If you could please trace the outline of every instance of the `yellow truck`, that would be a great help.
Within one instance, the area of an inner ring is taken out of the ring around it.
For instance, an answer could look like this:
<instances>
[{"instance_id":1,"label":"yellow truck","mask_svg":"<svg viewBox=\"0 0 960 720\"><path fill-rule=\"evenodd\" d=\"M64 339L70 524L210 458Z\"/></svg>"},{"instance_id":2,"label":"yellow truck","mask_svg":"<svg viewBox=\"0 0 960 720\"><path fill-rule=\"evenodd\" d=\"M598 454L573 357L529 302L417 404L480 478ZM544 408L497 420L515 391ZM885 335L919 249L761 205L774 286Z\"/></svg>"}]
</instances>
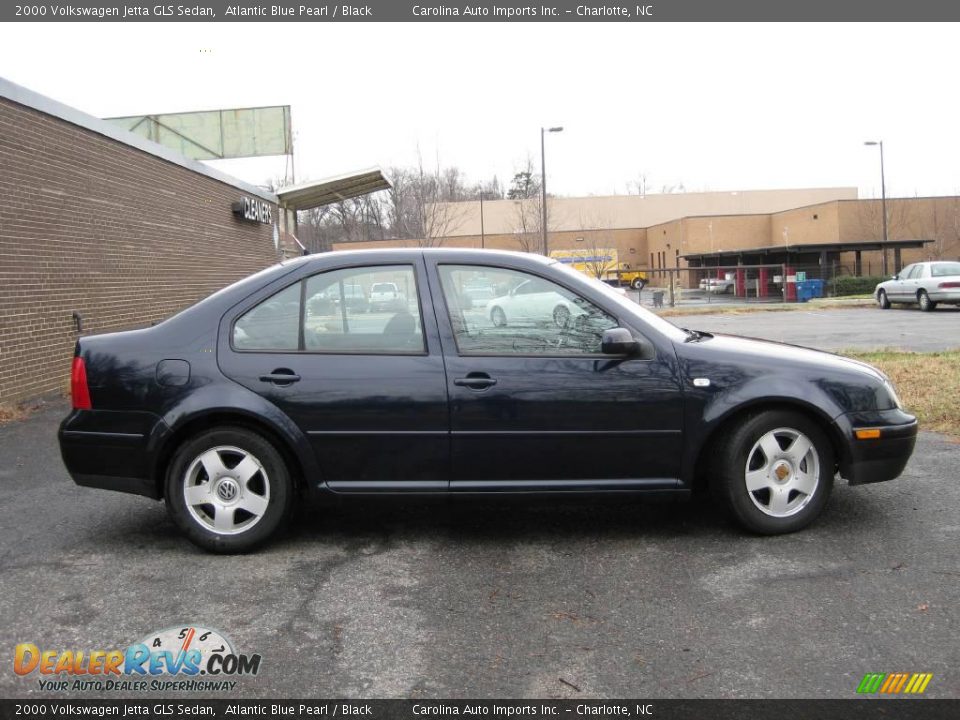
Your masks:
<instances>
[{"instance_id":1,"label":"yellow truck","mask_svg":"<svg viewBox=\"0 0 960 720\"><path fill-rule=\"evenodd\" d=\"M549 253L551 257L589 276L615 286L628 286L636 290L642 289L647 282L647 275L645 271L634 268L628 263L619 261L617 249L613 248L580 248L554 250Z\"/></svg>"}]
</instances>

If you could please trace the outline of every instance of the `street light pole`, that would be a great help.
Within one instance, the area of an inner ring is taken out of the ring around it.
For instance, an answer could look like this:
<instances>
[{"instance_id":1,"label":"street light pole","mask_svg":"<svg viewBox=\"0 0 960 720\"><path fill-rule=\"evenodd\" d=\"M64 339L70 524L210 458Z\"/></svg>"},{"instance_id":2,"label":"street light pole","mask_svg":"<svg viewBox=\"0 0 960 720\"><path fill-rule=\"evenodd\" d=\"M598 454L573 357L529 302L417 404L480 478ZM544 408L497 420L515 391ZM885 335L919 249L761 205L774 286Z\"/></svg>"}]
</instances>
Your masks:
<instances>
[{"instance_id":1,"label":"street light pole","mask_svg":"<svg viewBox=\"0 0 960 720\"><path fill-rule=\"evenodd\" d=\"M560 132L564 129L561 125L556 127L546 128L541 127L541 207L541 233L543 252L544 256L549 256L548 238L547 231L547 221L548 217L547 208L546 182L545 159L545 135L547 132L552 133Z\"/></svg>"},{"instance_id":2,"label":"street light pole","mask_svg":"<svg viewBox=\"0 0 960 720\"><path fill-rule=\"evenodd\" d=\"M480 206L480 217L481 239L481 250L485 247L484 217L483 210L483 189L481 184L479 200Z\"/></svg>"},{"instance_id":3,"label":"street light pole","mask_svg":"<svg viewBox=\"0 0 960 720\"><path fill-rule=\"evenodd\" d=\"M880 153L881 175L882 205L883 249L882 252L882 271L885 278L888 274L888 231L886 202L883 140L878 141L866 141L864 144L868 146L879 146Z\"/></svg>"}]
</instances>

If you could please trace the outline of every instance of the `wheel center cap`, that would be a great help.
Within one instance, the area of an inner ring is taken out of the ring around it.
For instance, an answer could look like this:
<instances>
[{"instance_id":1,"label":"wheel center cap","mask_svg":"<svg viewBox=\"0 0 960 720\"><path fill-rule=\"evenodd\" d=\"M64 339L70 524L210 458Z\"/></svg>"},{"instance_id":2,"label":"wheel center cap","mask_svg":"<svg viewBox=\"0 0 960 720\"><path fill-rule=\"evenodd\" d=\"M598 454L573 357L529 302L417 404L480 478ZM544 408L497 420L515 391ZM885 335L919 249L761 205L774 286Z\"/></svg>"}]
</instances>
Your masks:
<instances>
[{"instance_id":1,"label":"wheel center cap","mask_svg":"<svg viewBox=\"0 0 960 720\"><path fill-rule=\"evenodd\" d=\"M218 482L215 491L217 498L226 503L230 503L237 499L239 495L239 485L233 478L221 478Z\"/></svg>"},{"instance_id":2,"label":"wheel center cap","mask_svg":"<svg viewBox=\"0 0 960 720\"><path fill-rule=\"evenodd\" d=\"M792 470L788 463L784 462L778 462L772 471L779 482L784 482L792 474Z\"/></svg>"}]
</instances>

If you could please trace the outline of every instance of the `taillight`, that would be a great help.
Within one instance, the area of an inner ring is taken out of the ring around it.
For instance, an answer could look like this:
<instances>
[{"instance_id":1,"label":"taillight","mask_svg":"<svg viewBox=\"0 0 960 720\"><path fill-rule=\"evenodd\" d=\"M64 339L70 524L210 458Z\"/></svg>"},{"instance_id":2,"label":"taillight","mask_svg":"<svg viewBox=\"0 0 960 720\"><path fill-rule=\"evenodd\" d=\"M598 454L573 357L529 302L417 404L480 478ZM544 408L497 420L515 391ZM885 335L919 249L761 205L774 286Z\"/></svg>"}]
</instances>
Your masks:
<instances>
[{"instance_id":1,"label":"taillight","mask_svg":"<svg viewBox=\"0 0 960 720\"><path fill-rule=\"evenodd\" d=\"M87 379L85 364L82 357L75 356L73 360L71 374L71 386L72 404L74 409L83 409L88 410L92 408Z\"/></svg>"},{"instance_id":2,"label":"taillight","mask_svg":"<svg viewBox=\"0 0 960 720\"><path fill-rule=\"evenodd\" d=\"M938 288L943 289L960 288L960 281L948 281L939 283Z\"/></svg>"}]
</instances>

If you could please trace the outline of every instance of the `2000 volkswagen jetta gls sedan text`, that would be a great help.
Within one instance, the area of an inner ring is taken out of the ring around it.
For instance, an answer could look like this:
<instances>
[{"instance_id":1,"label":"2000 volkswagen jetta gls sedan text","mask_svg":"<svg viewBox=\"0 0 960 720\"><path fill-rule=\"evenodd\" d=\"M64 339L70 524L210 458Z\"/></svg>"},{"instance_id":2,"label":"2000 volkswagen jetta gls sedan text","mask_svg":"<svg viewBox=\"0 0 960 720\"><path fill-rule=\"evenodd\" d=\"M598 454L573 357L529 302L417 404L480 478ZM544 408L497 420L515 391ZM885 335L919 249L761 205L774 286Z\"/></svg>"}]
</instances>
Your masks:
<instances>
[{"instance_id":1,"label":"2000 volkswagen jetta gls sedan text","mask_svg":"<svg viewBox=\"0 0 960 720\"><path fill-rule=\"evenodd\" d=\"M904 411L887 377L868 365L833 355L783 344L679 329L617 293L550 259L518 253L443 249L327 253L290 260L246 278L153 327L79 339L72 369L73 410L61 425L59 436L63 460L77 484L163 498L178 526L194 543L214 551L241 551L262 542L284 525L298 499L364 494L643 493L683 497L708 486L737 521L751 531L769 534L797 531L821 514L837 475L854 484L891 480L901 473L914 447L918 422ZM388 307L358 307L348 299L384 282L397 286L397 301ZM470 300L480 292L500 303Z\"/></svg>"}]
</instances>

